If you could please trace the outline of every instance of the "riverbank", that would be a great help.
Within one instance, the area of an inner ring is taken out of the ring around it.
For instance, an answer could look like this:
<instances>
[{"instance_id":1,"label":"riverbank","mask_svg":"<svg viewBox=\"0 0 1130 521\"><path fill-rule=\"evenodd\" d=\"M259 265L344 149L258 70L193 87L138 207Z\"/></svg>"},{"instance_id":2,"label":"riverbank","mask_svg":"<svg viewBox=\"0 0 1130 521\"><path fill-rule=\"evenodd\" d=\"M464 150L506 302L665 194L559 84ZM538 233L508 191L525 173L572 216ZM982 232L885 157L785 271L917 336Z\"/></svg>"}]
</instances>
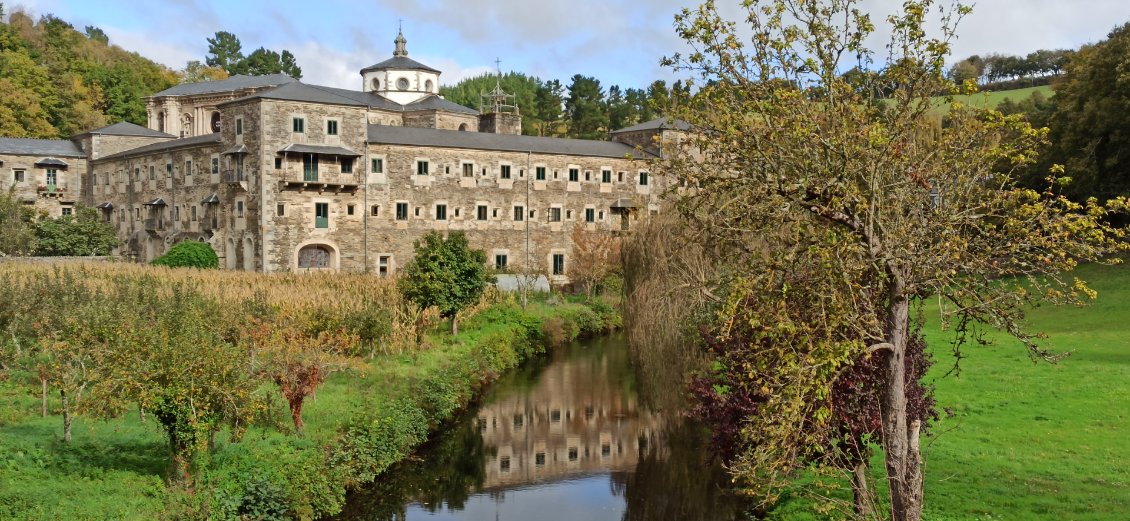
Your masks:
<instances>
[{"instance_id":1,"label":"riverbank","mask_svg":"<svg viewBox=\"0 0 1130 521\"><path fill-rule=\"evenodd\" d=\"M136 410L108 421L81 416L75 421L73 442L62 443L62 419L56 414L39 418L39 400L22 381L29 375L10 375L0 385L0 519L232 519L240 517L319 519L340 511L347 488L370 482L428 438L428 434L464 407L492 380L550 345L605 332L620 325L619 313L602 301L564 302L555 299L535 301L523 311L510 296L497 295L462 320L462 333L452 338L439 323L426 330L421 348L377 354L363 363L359 371L334 373L306 403L304 437L295 436L285 402L276 396L258 416L255 424L234 438L226 428L214 436L212 446L196 459L189 487L167 486L164 479L169 469L169 446L163 430L151 416L143 422ZM47 403L53 413L57 412L57 398Z\"/></svg>"}]
</instances>

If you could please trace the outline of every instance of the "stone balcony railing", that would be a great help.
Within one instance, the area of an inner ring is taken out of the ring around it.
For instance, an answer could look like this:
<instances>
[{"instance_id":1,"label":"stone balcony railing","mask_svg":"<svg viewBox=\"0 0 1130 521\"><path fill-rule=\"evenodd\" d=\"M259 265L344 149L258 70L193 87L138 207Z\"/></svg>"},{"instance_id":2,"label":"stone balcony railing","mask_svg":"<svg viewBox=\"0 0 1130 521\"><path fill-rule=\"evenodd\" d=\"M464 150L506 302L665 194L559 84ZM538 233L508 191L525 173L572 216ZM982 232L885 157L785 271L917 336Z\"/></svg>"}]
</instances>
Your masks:
<instances>
[{"instance_id":1,"label":"stone balcony railing","mask_svg":"<svg viewBox=\"0 0 1130 521\"><path fill-rule=\"evenodd\" d=\"M356 192L361 184L361 174L356 173L320 172L306 172L301 169L280 170L277 175L280 189L289 190L305 190L323 192L327 191L334 192Z\"/></svg>"}]
</instances>

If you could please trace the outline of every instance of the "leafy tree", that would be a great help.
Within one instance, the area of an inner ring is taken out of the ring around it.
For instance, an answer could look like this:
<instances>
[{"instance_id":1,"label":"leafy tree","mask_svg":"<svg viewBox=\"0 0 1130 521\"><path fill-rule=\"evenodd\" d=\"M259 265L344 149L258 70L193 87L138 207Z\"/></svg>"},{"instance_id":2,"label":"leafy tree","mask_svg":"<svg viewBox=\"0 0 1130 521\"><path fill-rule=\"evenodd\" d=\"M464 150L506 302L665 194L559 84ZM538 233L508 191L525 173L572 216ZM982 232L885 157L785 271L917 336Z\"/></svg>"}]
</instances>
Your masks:
<instances>
[{"instance_id":1,"label":"leafy tree","mask_svg":"<svg viewBox=\"0 0 1130 521\"><path fill-rule=\"evenodd\" d=\"M195 83L207 81L213 81L225 79L229 77L228 73L221 68L208 66L197 60L190 60L186 65L184 69L179 73L180 77L180 83Z\"/></svg>"},{"instance_id":2,"label":"leafy tree","mask_svg":"<svg viewBox=\"0 0 1130 521\"><path fill-rule=\"evenodd\" d=\"M238 66L239 74L262 75L284 73L297 79L301 79L301 68L297 66L293 55L288 51L284 50L281 54L277 52L260 47L247 56Z\"/></svg>"},{"instance_id":3,"label":"leafy tree","mask_svg":"<svg viewBox=\"0 0 1130 521\"><path fill-rule=\"evenodd\" d=\"M584 288L587 294L591 296L598 285L609 275L617 271L619 267L620 257L620 239L607 232L597 231L588 231L577 225L570 236L573 247L569 265L569 273L570 280Z\"/></svg>"},{"instance_id":4,"label":"leafy tree","mask_svg":"<svg viewBox=\"0 0 1130 521\"><path fill-rule=\"evenodd\" d=\"M0 192L0 256L24 256L32 254L35 250L36 240L34 221L35 213L32 208L15 198L14 187L5 192Z\"/></svg>"},{"instance_id":5,"label":"leafy tree","mask_svg":"<svg viewBox=\"0 0 1130 521\"><path fill-rule=\"evenodd\" d=\"M319 330L311 327L311 317L295 310L278 310L267 320L253 318L247 321L249 328L246 336L255 354L256 372L263 374L278 386L290 409L296 432L299 436L303 436L304 428L302 410L305 399L316 391L331 373L349 368L359 368L364 364L346 354L358 341L358 336L347 333L343 327Z\"/></svg>"},{"instance_id":6,"label":"leafy tree","mask_svg":"<svg viewBox=\"0 0 1130 521\"><path fill-rule=\"evenodd\" d=\"M1125 79L1125 72L1130 66L1130 22L1113 30L1103 42L1082 48L1070 62L1062 79L1057 86L1053 112L1048 123L1052 130L1053 149L1048 160L1064 164L1074 181L1066 190L1080 201L1092 196L1103 198L1130 193L1130 117L1130 84Z\"/></svg>"},{"instance_id":7,"label":"leafy tree","mask_svg":"<svg viewBox=\"0 0 1130 521\"><path fill-rule=\"evenodd\" d=\"M203 269L215 269L219 268L218 256L208 243L194 241L183 241L174 245L163 255L152 261L153 265L175 268L185 267Z\"/></svg>"},{"instance_id":8,"label":"leafy tree","mask_svg":"<svg viewBox=\"0 0 1130 521\"><path fill-rule=\"evenodd\" d=\"M598 79L577 74L573 76L568 89L568 96L565 102L565 110L569 123L569 133L570 137L585 139L600 139L606 137L609 125L608 116L604 109L604 94Z\"/></svg>"},{"instance_id":9,"label":"leafy tree","mask_svg":"<svg viewBox=\"0 0 1130 521\"><path fill-rule=\"evenodd\" d=\"M235 34L225 31L217 31L212 38L207 38L209 48L205 63L210 67L217 67L226 71L230 74L241 74L238 69L244 60L241 42Z\"/></svg>"},{"instance_id":10,"label":"leafy tree","mask_svg":"<svg viewBox=\"0 0 1130 521\"><path fill-rule=\"evenodd\" d=\"M881 433L891 520L920 520L923 498L920 438L925 421L914 414L912 375L906 364L918 312L927 297L940 303L944 321L955 324L957 350L975 323L999 328L1020 340L1034 360L1058 359L1023 322L1025 308L1036 303L1081 303L1095 296L1086 284L1063 274L1077 265L1125 248L1118 240L1125 234L1103 223L1109 211L1126 209L1125 200L1078 205L1055 193L1018 187L1013 176L1017 167L1031 162L1045 135L1018 117L956 106L946 127L931 122L932 94L957 91L943 73L955 22L970 11L963 6L942 10L942 32L934 38L925 29L927 15L940 9L933 0L910 0L889 20L891 57L880 72L892 91L882 103L870 88L865 95L841 77L843 56L870 65L873 52L863 44L875 27L854 1L773 0L749 3L742 15L757 35L750 41L709 2L676 16L677 31L696 51L666 59L667 64L692 72L700 88L692 104L677 104L673 116L690 122L699 132L663 165L667 174L703 188L687 191L674 205L727 270L712 293L721 296L714 332L724 338L739 327L763 340L752 345L767 359L779 361L746 373L769 386L770 400L744 419L740 455L732 467L736 480L771 497L775 486L802 466L800 456L820 447L815 432L829 427L832 411L826 403L843 369L871 356L883 369L874 391L880 397ZM796 303L823 312L798 321ZM776 335L801 341L772 342Z\"/></svg>"},{"instance_id":11,"label":"leafy tree","mask_svg":"<svg viewBox=\"0 0 1130 521\"><path fill-rule=\"evenodd\" d=\"M89 39L100 42L105 45L109 45L109 37L103 30L95 26L85 26L85 34Z\"/></svg>"},{"instance_id":12,"label":"leafy tree","mask_svg":"<svg viewBox=\"0 0 1130 521\"><path fill-rule=\"evenodd\" d=\"M119 243L117 235L112 226L101 219L98 211L93 208L78 206L73 215L40 219L35 223L36 245L35 255L40 256L108 256Z\"/></svg>"},{"instance_id":13,"label":"leafy tree","mask_svg":"<svg viewBox=\"0 0 1130 521\"><path fill-rule=\"evenodd\" d=\"M452 231L446 238L438 232L431 232L414 242L415 256L405 269L399 285L404 296L424 309L431 307L438 308L442 317L451 318L451 330L453 335L458 333L456 316L459 311L478 301L489 281L485 266L487 256L483 250L471 249L462 231Z\"/></svg>"}]
</instances>

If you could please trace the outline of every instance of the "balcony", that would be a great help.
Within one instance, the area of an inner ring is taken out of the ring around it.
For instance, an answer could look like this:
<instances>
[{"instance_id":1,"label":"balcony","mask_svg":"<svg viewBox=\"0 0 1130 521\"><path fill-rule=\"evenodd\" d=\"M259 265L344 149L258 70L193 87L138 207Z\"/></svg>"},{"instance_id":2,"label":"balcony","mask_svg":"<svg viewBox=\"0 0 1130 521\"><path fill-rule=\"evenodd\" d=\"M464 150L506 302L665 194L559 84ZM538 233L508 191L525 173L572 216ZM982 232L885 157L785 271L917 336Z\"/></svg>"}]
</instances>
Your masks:
<instances>
[{"instance_id":1,"label":"balcony","mask_svg":"<svg viewBox=\"0 0 1130 521\"><path fill-rule=\"evenodd\" d=\"M224 183L233 184L242 183L247 181L247 172L243 170L224 170L222 173L222 179Z\"/></svg>"},{"instance_id":2,"label":"balcony","mask_svg":"<svg viewBox=\"0 0 1130 521\"><path fill-rule=\"evenodd\" d=\"M164 229L164 222L163 218L148 217L144 220L145 230L158 231Z\"/></svg>"},{"instance_id":3,"label":"balcony","mask_svg":"<svg viewBox=\"0 0 1130 521\"><path fill-rule=\"evenodd\" d=\"M332 173L312 171L305 171L301 168L280 171L278 178L279 190L311 191L339 193L355 193L361 184L361 175L357 173Z\"/></svg>"}]
</instances>

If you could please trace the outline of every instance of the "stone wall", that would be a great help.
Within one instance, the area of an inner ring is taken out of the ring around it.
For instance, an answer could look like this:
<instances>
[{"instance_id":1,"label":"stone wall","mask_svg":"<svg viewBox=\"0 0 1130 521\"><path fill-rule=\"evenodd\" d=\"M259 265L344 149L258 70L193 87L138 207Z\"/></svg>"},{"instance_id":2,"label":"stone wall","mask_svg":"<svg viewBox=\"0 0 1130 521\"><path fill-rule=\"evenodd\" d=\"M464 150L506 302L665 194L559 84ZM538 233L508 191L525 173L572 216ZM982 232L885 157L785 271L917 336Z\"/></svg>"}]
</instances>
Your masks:
<instances>
[{"instance_id":1,"label":"stone wall","mask_svg":"<svg viewBox=\"0 0 1130 521\"><path fill-rule=\"evenodd\" d=\"M76 204L84 202L82 198L82 181L87 169L87 160L83 158L63 157L56 157L68 164L66 168L55 167L55 184L49 184L49 168L35 165L35 163L47 157L42 155L14 155L0 154L0 189L6 193L13 188L15 198L34 207L36 211L41 212L50 217L58 217L67 212L73 212ZM17 179L17 172L23 172L19 176L22 180Z\"/></svg>"}]
</instances>

